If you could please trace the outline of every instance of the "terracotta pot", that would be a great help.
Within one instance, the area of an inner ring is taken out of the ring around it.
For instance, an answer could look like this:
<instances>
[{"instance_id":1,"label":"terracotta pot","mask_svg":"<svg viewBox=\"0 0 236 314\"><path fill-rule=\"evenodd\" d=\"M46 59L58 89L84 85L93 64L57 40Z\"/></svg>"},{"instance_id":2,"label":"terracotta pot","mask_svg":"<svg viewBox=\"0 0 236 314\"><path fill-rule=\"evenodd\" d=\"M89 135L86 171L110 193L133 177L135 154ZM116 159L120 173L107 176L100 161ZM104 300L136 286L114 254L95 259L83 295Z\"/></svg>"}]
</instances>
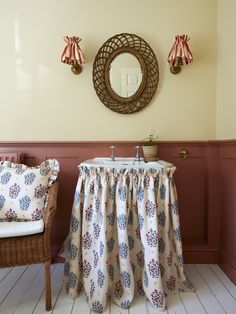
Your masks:
<instances>
[{"instance_id":1,"label":"terracotta pot","mask_svg":"<svg viewBox=\"0 0 236 314\"><path fill-rule=\"evenodd\" d=\"M158 158L157 155L158 149L158 145L154 145L150 146L142 146L144 159L148 161L155 160L159 159Z\"/></svg>"}]
</instances>

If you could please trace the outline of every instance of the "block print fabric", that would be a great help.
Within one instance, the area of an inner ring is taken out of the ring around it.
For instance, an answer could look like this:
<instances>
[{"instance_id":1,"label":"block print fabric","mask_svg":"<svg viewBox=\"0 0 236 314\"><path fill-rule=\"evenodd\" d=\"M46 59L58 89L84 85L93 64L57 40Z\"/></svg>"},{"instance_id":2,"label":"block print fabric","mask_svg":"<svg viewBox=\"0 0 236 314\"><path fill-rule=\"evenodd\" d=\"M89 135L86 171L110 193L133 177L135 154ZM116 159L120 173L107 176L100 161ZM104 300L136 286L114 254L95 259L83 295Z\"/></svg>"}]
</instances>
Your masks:
<instances>
[{"instance_id":1,"label":"block print fabric","mask_svg":"<svg viewBox=\"0 0 236 314\"><path fill-rule=\"evenodd\" d=\"M109 299L124 308L128 308L135 295L145 295L156 309L160 311L166 310L166 295L193 290L192 284L184 273L181 238L176 191L173 175L175 168L161 169L124 169L88 168L82 165L79 169L80 173L74 199L69 235L65 246L66 258L64 277L64 283L68 293L72 298L76 298L82 287L87 295L90 308L94 311L100 313L104 311Z\"/></svg>"},{"instance_id":2,"label":"block print fabric","mask_svg":"<svg viewBox=\"0 0 236 314\"><path fill-rule=\"evenodd\" d=\"M42 219L47 199L47 190L56 179L59 171L59 165L57 160L47 160L39 166L35 167L29 167L23 164L19 164L8 161L0 162L0 220L9 221L36 220Z\"/></svg>"}]
</instances>

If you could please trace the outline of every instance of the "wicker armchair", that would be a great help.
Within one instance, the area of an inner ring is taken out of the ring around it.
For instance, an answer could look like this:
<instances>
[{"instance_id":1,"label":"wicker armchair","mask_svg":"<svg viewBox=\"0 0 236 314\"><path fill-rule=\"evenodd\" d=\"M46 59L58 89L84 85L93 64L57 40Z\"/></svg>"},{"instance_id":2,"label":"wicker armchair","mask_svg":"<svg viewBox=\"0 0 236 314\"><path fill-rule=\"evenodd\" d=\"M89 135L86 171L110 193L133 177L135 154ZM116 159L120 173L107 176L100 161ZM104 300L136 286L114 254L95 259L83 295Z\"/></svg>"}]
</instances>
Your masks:
<instances>
[{"instance_id":1,"label":"wicker armchair","mask_svg":"<svg viewBox=\"0 0 236 314\"><path fill-rule=\"evenodd\" d=\"M31 235L15 237L0 238L0 267L10 267L23 265L27 264L31 264L44 263L45 271L45 292L46 310L48 311L52 309L51 300L51 290L50 267L51 262L50 245L50 234L52 222L54 216L56 211L57 196L58 188L58 182L54 182L50 188L49 187L48 201L45 214L43 219L44 221L44 231L41 233ZM1 228L1 221L0 226Z\"/></svg>"}]
</instances>

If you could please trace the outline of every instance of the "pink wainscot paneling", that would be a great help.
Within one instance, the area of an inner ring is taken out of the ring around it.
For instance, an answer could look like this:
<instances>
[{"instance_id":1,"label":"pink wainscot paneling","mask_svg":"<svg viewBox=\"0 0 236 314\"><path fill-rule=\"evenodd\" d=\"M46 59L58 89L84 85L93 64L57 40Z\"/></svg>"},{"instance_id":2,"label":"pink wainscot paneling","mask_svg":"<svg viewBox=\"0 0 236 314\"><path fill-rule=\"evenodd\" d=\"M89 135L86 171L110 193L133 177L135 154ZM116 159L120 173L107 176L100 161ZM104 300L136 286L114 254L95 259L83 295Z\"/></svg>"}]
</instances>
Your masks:
<instances>
[{"instance_id":1,"label":"pink wainscot paneling","mask_svg":"<svg viewBox=\"0 0 236 314\"><path fill-rule=\"evenodd\" d=\"M161 143L160 149L162 158L173 162L177 168L175 175L179 201L179 207L181 227L185 262L194 263L207 263L210 261L215 264L218 259L218 239L219 229L220 205L217 200L219 193L219 181L218 142L188 142L169 142ZM187 149L189 154L187 158L182 158L179 151L183 148Z\"/></svg>"},{"instance_id":2,"label":"pink wainscot paneling","mask_svg":"<svg viewBox=\"0 0 236 314\"><path fill-rule=\"evenodd\" d=\"M234 282L236 285L236 141L226 142L222 142L220 146L220 167L221 189L221 209L222 207L221 216L220 242L219 255L219 263L222 268L226 273Z\"/></svg>"}]
</instances>

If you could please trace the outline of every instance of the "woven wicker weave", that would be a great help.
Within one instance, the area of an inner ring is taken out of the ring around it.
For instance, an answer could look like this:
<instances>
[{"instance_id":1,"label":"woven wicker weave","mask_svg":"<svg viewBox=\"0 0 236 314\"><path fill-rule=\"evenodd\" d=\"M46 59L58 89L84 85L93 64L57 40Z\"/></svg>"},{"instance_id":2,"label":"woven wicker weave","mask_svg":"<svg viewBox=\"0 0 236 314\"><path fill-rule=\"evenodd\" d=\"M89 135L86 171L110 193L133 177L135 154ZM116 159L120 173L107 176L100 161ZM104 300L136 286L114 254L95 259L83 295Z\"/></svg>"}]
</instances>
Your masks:
<instances>
[{"instance_id":1,"label":"woven wicker weave","mask_svg":"<svg viewBox=\"0 0 236 314\"><path fill-rule=\"evenodd\" d=\"M112 37L105 42L99 50L95 58L93 66L93 82L96 93L105 106L114 111L119 113L128 114L136 112L141 110L150 102L154 95L158 86L159 76L158 63L155 55L152 49L147 42L137 35L126 33L122 33ZM112 89L110 79L109 73L112 61L123 53L128 53L136 57L140 64L141 70L143 75L141 83L136 93L129 97L121 97Z\"/></svg>"},{"instance_id":2,"label":"woven wicker weave","mask_svg":"<svg viewBox=\"0 0 236 314\"><path fill-rule=\"evenodd\" d=\"M45 225L44 232L37 234L25 236L5 238L0 238L0 267L9 267L22 265L29 264L44 263L45 269L45 286L46 306L46 310L51 310L51 295L50 272L51 257L50 250L50 234L52 222L54 216L56 211L56 207L58 187L58 182L56 182L49 188L48 201L46 209L46 213L43 219Z\"/></svg>"}]
</instances>

